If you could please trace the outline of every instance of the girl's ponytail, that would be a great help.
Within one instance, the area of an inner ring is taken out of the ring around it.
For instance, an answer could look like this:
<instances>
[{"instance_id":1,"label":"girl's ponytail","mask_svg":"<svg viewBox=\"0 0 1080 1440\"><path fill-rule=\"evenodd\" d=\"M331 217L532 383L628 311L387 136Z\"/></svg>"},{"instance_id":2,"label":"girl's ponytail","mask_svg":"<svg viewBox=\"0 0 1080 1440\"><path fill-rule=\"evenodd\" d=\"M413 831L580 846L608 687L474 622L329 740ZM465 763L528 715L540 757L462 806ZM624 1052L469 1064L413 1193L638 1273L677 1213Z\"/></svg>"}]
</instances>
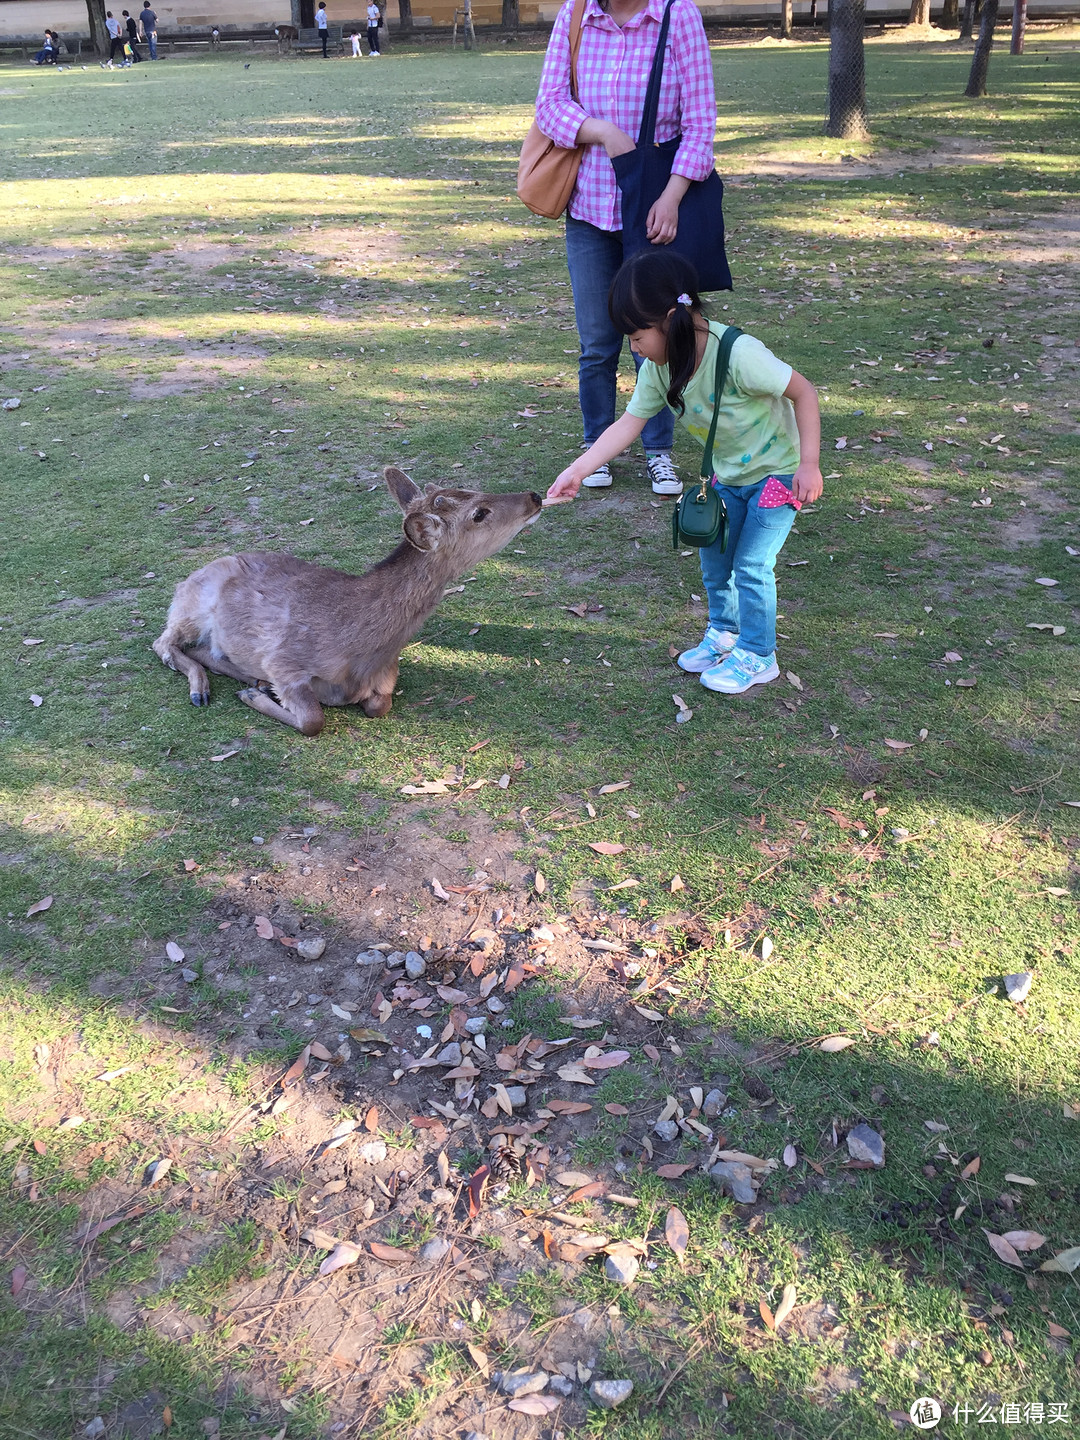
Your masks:
<instances>
[{"instance_id":1,"label":"girl's ponytail","mask_svg":"<svg viewBox=\"0 0 1080 1440\"><path fill-rule=\"evenodd\" d=\"M666 399L670 407L681 416L684 410L683 393L695 370L697 341L693 312L701 307L696 270L684 257L666 247L650 247L631 256L617 272L609 294L609 315L616 329L628 335L654 327L667 326L667 350L670 384Z\"/></svg>"}]
</instances>

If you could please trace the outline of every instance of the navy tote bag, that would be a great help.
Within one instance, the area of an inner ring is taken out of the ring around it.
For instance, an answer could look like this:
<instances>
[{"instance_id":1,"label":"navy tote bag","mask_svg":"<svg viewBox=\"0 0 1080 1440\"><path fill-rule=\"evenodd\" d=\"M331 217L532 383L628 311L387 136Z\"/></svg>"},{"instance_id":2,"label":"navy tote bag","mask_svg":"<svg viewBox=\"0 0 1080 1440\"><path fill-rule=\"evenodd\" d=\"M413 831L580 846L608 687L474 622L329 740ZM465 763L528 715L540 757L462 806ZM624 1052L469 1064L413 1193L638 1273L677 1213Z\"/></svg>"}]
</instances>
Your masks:
<instances>
[{"instance_id":1,"label":"navy tote bag","mask_svg":"<svg viewBox=\"0 0 1080 1440\"><path fill-rule=\"evenodd\" d=\"M646 95L637 148L611 160L622 196L623 250L625 258L652 245L645 232L649 210L667 185L682 137L657 144L654 138L672 2L668 0L664 13ZM715 169L705 181L691 182L679 207L678 232L670 247L695 266L701 291L732 290L732 279L724 247L723 183Z\"/></svg>"}]
</instances>

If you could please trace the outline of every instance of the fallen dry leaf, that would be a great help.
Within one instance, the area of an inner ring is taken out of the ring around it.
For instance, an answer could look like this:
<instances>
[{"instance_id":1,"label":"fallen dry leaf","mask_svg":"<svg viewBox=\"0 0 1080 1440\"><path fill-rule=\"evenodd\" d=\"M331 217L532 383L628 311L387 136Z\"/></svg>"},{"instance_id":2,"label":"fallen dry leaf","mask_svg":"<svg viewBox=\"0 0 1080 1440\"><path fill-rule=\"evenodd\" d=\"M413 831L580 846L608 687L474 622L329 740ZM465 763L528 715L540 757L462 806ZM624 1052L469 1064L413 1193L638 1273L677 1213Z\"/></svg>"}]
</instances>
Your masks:
<instances>
[{"instance_id":1,"label":"fallen dry leaf","mask_svg":"<svg viewBox=\"0 0 1080 1440\"><path fill-rule=\"evenodd\" d=\"M642 1048L646 1056L655 1063L659 1063L660 1059L660 1053L656 1047L651 1044L645 1044Z\"/></svg>"},{"instance_id":2,"label":"fallen dry leaf","mask_svg":"<svg viewBox=\"0 0 1080 1440\"><path fill-rule=\"evenodd\" d=\"M672 1206L668 1212L665 1224L665 1238L668 1244L678 1258L680 1265L685 1264L685 1256L689 1241L689 1232L688 1223L682 1212L676 1207Z\"/></svg>"},{"instance_id":3,"label":"fallen dry leaf","mask_svg":"<svg viewBox=\"0 0 1080 1440\"><path fill-rule=\"evenodd\" d=\"M546 1107L557 1113L569 1115L583 1114L589 1112L592 1108L591 1104L565 1100L550 1100Z\"/></svg>"},{"instance_id":4,"label":"fallen dry leaf","mask_svg":"<svg viewBox=\"0 0 1080 1440\"><path fill-rule=\"evenodd\" d=\"M793 1144L789 1143L784 1148L782 1159L786 1168L794 1168L798 1161L798 1156L796 1148Z\"/></svg>"},{"instance_id":5,"label":"fallen dry leaf","mask_svg":"<svg viewBox=\"0 0 1080 1440\"><path fill-rule=\"evenodd\" d=\"M600 786L597 792L600 795L604 795L618 792L630 788L631 781L621 781Z\"/></svg>"},{"instance_id":6,"label":"fallen dry leaf","mask_svg":"<svg viewBox=\"0 0 1080 1440\"><path fill-rule=\"evenodd\" d=\"M903 751L909 748L913 748L915 742L905 742L889 738L883 740L884 745L895 751Z\"/></svg>"},{"instance_id":7,"label":"fallen dry leaf","mask_svg":"<svg viewBox=\"0 0 1080 1440\"><path fill-rule=\"evenodd\" d=\"M1048 1333L1052 1338L1061 1339L1067 1339L1071 1338L1068 1330L1052 1321L1048 1321Z\"/></svg>"},{"instance_id":8,"label":"fallen dry leaf","mask_svg":"<svg viewBox=\"0 0 1080 1440\"><path fill-rule=\"evenodd\" d=\"M508 1402L507 1409L532 1416L543 1416L549 1414L557 1408L561 1402L557 1397L534 1393L512 1399Z\"/></svg>"},{"instance_id":9,"label":"fallen dry leaf","mask_svg":"<svg viewBox=\"0 0 1080 1440\"><path fill-rule=\"evenodd\" d=\"M1041 1272L1072 1273L1080 1266L1080 1246L1076 1246L1059 1253L1039 1266Z\"/></svg>"},{"instance_id":10,"label":"fallen dry leaf","mask_svg":"<svg viewBox=\"0 0 1080 1440\"><path fill-rule=\"evenodd\" d=\"M774 1317L774 1325L777 1331L789 1316L794 1307L797 1296L795 1284L789 1283L784 1286L780 1303L777 1307Z\"/></svg>"},{"instance_id":11,"label":"fallen dry leaf","mask_svg":"<svg viewBox=\"0 0 1080 1440\"><path fill-rule=\"evenodd\" d=\"M803 691L804 687L800 677L795 673L791 671L785 671L785 677L790 685L798 691Z\"/></svg>"},{"instance_id":12,"label":"fallen dry leaf","mask_svg":"<svg viewBox=\"0 0 1080 1440\"><path fill-rule=\"evenodd\" d=\"M376 1258L386 1263L397 1264L408 1263L412 1258L409 1252L373 1239L369 1244L370 1253Z\"/></svg>"},{"instance_id":13,"label":"fallen dry leaf","mask_svg":"<svg viewBox=\"0 0 1080 1440\"><path fill-rule=\"evenodd\" d=\"M590 848L597 853L607 856L613 856L624 852L626 847L619 843L603 841L597 842L588 842Z\"/></svg>"},{"instance_id":14,"label":"fallen dry leaf","mask_svg":"<svg viewBox=\"0 0 1080 1440\"><path fill-rule=\"evenodd\" d=\"M658 1167L655 1173L661 1178L670 1179L678 1179L687 1172L695 1168L693 1163L667 1163Z\"/></svg>"},{"instance_id":15,"label":"fallen dry leaf","mask_svg":"<svg viewBox=\"0 0 1080 1440\"><path fill-rule=\"evenodd\" d=\"M587 1184L583 1185L568 1195L566 1202L568 1204L587 1199L600 1197L606 1193L607 1185L602 1181L591 1181Z\"/></svg>"},{"instance_id":16,"label":"fallen dry leaf","mask_svg":"<svg viewBox=\"0 0 1080 1440\"><path fill-rule=\"evenodd\" d=\"M272 923L268 917L259 915L254 918L254 928L258 937L271 941L274 937L274 928Z\"/></svg>"},{"instance_id":17,"label":"fallen dry leaf","mask_svg":"<svg viewBox=\"0 0 1080 1440\"><path fill-rule=\"evenodd\" d=\"M152 1187L164 1178L171 1169L173 1164L172 1158L164 1157L150 1164L146 1169L144 1179L147 1187Z\"/></svg>"},{"instance_id":18,"label":"fallen dry leaf","mask_svg":"<svg viewBox=\"0 0 1080 1440\"><path fill-rule=\"evenodd\" d=\"M484 1376L488 1378L491 1372L491 1364L490 1357L481 1349L471 1342L466 1342L468 1351L474 1363Z\"/></svg>"},{"instance_id":19,"label":"fallen dry leaf","mask_svg":"<svg viewBox=\"0 0 1080 1440\"><path fill-rule=\"evenodd\" d=\"M451 900L451 896L445 889L439 881L437 877L433 877L431 882L433 893L438 899L448 902Z\"/></svg>"},{"instance_id":20,"label":"fallen dry leaf","mask_svg":"<svg viewBox=\"0 0 1080 1440\"><path fill-rule=\"evenodd\" d=\"M851 1037L838 1035L829 1037L819 1042L817 1048L826 1053L836 1053L852 1046L856 1043Z\"/></svg>"},{"instance_id":21,"label":"fallen dry leaf","mask_svg":"<svg viewBox=\"0 0 1080 1440\"><path fill-rule=\"evenodd\" d=\"M628 1115L629 1111L627 1107L618 1103L613 1102L605 1104L604 1108L606 1112L613 1115L622 1116Z\"/></svg>"},{"instance_id":22,"label":"fallen dry leaf","mask_svg":"<svg viewBox=\"0 0 1080 1440\"><path fill-rule=\"evenodd\" d=\"M969 1179L978 1174L981 1166L981 1156L976 1156L960 1170L960 1177L963 1179Z\"/></svg>"},{"instance_id":23,"label":"fallen dry leaf","mask_svg":"<svg viewBox=\"0 0 1080 1440\"><path fill-rule=\"evenodd\" d=\"M1046 1237L1036 1232L1028 1230L1006 1231L1001 1238L1006 1241L1018 1252L1030 1252L1036 1250L1046 1243Z\"/></svg>"},{"instance_id":24,"label":"fallen dry leaf","mask_svg":"<svg viewBox=\"0 0 1080 1440\"><path fill-rule=\"evenodd\" d=\"M582 1063L587 1067L593 1069L606 1069L618 1067L625 1063L630 1057L630 1052L622 1050L614 1050L591 1057L586 1057Z\"/></svg>"},{"instance_id":25,"label":"fallen dry leaf","mask_svg":"<svg viewBox=\"0 0 1080 1440\"><path fill-rule=\"evenodd\" d=\"M769 1331L775 1333L776 1327L775 1318L769 1306L764 1298L761 1298L759 1302L759 1313L764 1323Z\"/></svg>"},{"instance_id":26,"label":"fallen dry leaf","mask_svg":"<svg viewBox=\"0 0 1080 1440\"><path fill-rule=\"evenodd\" d=\"M48 895L31 905L26 914L26 918L30 918L36 915L43 913L51 908L54 902L54 896Z\"/></svg>"},{"instance_id":27,"label":"fallen dry leaf","mask_svg":"<svg viewBox=\"0 0 1080 1440\"><path fill-rule=\"evenodd\" d=\"M652 1022L659 1022L663 1021L664 1017L662 1013L636 1004L632 1007L644 1018Z\"/></svg>"},{"instance_id":28,"label":"fallen dry leaf","mask_svg":"<svg viewBox=\"0 0 1080 1440\"><path fill-rule=\"evenodd\" d=\"M326 1276L356 1263L363 1252L359 1246L349 1242L339 1242L325 1259L320 1266L319 1275Z\"/></svg>"},{"instance_id":29,"label":"fallen dry leaf","mask_svg":"<svg viewBox=\"0 0 1080 1440\"><path fill-rule=\"evenodd\" d=\"M1003 1178L1007 1182L1035 1187L1038 1183L1032 1178L1012 1173L1006 1173Z\"/></svg>"},{"instance_id":30,"label":"fallen dry leaf","mask_svg":"<svg viewBox=\"0 0 1080 1440\"><path fill-rule=\"evenodd\" d=\"M1023 1269L1023 1264L1016 1250L1011 1243L1002 1236L993 1233L983 1228L983 1232L986 1236L988 1243L1000 1260L1007 1264L1016 1268Z\"/></svg>"},{"instance_id":31,"label":"fallen dry leaf","mask_svg":"<svg viewBox=\"0 0 1080 1440\"><path fill-rule=\"evenodd\" d=\"M174 963L181 963L185 958L185 952L175 941L169 940L166 945L166 954L168 959Z\"/></svg>"},{"instance_id":32,"label":"fallen dry leaf","mask_svg":"<svg viewBox=\"0 0 1080 1440\"><path fill-rule=\"evenodd\" d=\"M28 1271L26 1267L20 1264L13 1269L10 1282L10 1292L13 1297L17 1297L21 1292L25 1286L28 1276Z\"/></svg>"},{"instance_id":33,"label":"fallen dry leaf","mask_svg":"<svg viewBox=\"0 0 1080 1440\"><path fill-rule=\"evenodd\" d=\"M283 1076L281 1082L283 1089L287 1089L299 1080L309 1061L311 1053L311 1047L307 1045Z\"/></svg>"},{"instance_id":34,"label":"fallen dry leaf","mask_svg":"<svg viewBox=\"0 0 1080 1440\"><path fill-rule=\"evenodd\" d=\"M469 1205L470 1219L475 1219L480 1212L484 1187L490 1175L490 1167L485 1164L479 1167L470 1178L468 1184Z\"/></svg>"}]
</instances>

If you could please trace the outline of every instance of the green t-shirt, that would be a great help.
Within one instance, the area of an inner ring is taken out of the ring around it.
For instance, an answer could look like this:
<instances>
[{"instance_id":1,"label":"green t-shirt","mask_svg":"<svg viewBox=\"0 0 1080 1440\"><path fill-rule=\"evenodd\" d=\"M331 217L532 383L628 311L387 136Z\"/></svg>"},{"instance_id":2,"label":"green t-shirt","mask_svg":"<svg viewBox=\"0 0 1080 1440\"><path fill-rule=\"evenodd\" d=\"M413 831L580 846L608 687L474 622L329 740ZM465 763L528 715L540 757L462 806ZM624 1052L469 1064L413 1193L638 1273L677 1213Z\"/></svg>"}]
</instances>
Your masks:
<instances>
[{"instance_id":1,"label":"green t-shirt","mask_svg":"<svg viewBox=\"0 0 1080 1440\"><path fill-rule=\"evenodd\" d=\"M714 474L723 485L751 486L773 474L792 474L800 462L800 446L793 405L784 395L792 376L792 367L778 359L762 342L744 333L733 343L713 447ZM710 334L703 359L683 392L685 409L680 422L703 448L706 443L713 413L717 347L726 326L709 321ZM639 369L636 387L626 410L640 419L649 419L665 408L669 377L669 368L646 360Z\"/></svg>"}]
</instances>

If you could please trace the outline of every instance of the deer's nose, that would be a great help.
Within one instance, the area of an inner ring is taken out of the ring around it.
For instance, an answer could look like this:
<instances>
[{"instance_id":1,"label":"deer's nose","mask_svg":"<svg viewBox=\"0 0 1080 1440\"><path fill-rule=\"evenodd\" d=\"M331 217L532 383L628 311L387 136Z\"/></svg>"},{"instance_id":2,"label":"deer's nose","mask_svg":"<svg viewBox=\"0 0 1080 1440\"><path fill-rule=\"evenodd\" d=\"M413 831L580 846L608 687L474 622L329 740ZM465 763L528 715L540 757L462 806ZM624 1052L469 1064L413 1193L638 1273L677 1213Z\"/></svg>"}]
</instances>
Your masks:
<instances>
[{"instance_id":1,"label":"deer's nose","mask_svg":"<svg viewBox=\"0 0 1080 1440\"><path fill-rule=\"evenodd\" d=\"M542 497L536 492L529 492L530 498L538 507L542 506Z\"/></svg>"}]
</instances>

